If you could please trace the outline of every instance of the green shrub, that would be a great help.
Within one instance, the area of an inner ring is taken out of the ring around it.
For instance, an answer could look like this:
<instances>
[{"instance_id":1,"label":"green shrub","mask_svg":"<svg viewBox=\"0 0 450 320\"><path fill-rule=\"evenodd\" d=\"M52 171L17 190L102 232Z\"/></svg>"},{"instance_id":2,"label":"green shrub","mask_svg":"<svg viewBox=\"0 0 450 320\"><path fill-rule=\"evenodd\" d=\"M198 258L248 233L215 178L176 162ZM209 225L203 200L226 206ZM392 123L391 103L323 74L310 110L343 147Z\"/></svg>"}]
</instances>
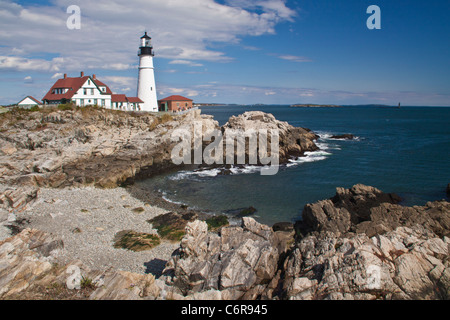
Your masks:
<instances>
[{"instance_id":1,"label":"green shrub","mask_svg":"<svg viewBox=\"0 0 450 320\"><path fill-rule=\"evenodd\" d=\"M210 218L206 220L206 222L208 226L208 230L211 231L215 231L221 228L222 227L230 225L227 217L228 216L222 215L218 216L215 216Z\"/></svg>"}]
</instances>

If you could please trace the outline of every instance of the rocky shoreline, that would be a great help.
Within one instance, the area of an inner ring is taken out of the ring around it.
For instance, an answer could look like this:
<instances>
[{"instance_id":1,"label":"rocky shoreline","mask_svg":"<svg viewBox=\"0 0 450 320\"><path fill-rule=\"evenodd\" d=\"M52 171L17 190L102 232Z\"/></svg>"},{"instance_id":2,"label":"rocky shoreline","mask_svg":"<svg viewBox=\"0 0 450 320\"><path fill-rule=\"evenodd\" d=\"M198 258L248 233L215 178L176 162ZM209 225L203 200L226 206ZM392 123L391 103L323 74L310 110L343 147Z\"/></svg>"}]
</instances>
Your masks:
<instances>
[{"instance_id":1,"label":"rocky shoreline","mask_svg":"<svg viewBox=\"0 0 450 320\"><path fill-rule=\"evenodd\" d=\"M212 229L207 216L161 199L160 195L148 194L132 186L133 181L174 167L170 165L171 133L177 128L190 128L192 121L201 121L203 131L218 129L218 124L210 117L194 112L184 116L165 118L92 109L65 112L55 111L1 116L0 128L0 299L198 299L202 300L305 299L449 299L450 290L449 248L450 204L446 201L429 202L424 206L406 207L399 205L399 197L368 186L356 185L351 189L338 188L333 198L305 205L303 219L294 225L283 223L268 227L248 217L243 217L241 225L220 225ZM264 113L252 112L231 119L221 130L233 128L277 128L281 130L281 162L310 150L317 150L314 140L318 137L307 129L295 128ZM126 235L137 250L114 247L118 240L124 240Z\"/></svg>"}]
</instances>

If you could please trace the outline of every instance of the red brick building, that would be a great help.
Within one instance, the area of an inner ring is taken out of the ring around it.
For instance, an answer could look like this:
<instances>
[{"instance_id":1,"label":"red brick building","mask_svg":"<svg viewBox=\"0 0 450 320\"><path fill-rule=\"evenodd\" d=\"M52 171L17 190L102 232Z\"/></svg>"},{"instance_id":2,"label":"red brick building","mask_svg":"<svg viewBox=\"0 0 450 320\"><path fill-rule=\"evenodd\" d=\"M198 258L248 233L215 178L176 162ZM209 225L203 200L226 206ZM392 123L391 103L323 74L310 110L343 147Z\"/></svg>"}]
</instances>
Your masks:
<instances>
[{"instance_id":1,"label":"red brick building","mask_svg":"<svg viewBox=\"0 0 450 320\"><path fill-rule=\"evenodd\" d=\"M173 95L166 98L162 99L158 101L159 111L164 111L175 112L182 111L190 109L192 109L193 105L193 100L187 98L182 96L177 95Z\"/></svg>"}]
</instances>

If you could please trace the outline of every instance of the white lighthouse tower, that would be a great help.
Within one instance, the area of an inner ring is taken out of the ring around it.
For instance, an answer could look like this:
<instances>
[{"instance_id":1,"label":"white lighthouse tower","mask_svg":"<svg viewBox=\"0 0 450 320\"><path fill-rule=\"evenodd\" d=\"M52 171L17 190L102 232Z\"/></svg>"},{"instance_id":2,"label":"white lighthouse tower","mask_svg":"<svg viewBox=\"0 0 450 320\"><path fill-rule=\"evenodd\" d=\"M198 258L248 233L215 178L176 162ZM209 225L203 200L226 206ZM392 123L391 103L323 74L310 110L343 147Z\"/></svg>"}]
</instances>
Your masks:
<instances>
[{"instance_id":1,"label":"white lighthouse tower","mask_svg":"<svg viewBox=\"0 0 450 320\"><path fill-rule=\"evenodd\" d=\"M141 45L139 49L138 55L140 58L139 70L138 85L138 90L137 94L140 99L144 102L141 106L141 111L146 111L157 112L158 108L155 79L154 72L153 58L154 56L153 47L151 43L151 38L147 35L146 31L145 34L141 39Z\"/></svg>"}]
</instances>

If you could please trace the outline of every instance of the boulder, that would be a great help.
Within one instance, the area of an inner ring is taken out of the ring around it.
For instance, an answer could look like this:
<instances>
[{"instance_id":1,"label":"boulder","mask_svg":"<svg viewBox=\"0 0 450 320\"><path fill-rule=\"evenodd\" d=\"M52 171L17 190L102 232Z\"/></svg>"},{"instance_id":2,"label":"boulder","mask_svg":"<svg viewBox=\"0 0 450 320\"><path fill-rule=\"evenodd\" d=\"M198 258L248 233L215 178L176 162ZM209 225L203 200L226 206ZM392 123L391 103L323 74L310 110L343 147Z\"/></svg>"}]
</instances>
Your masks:
<instances>
[{"instance_id":1,"label":"boulder","mask_svg":"<svg viewBox=\"0 0 450 320\"><path fill-rule=\"evenodd\" d=\"M253 131L257 133L258 138L260 139L259 130L264 129L268 131L268 135L267 148L270 149L270 130L278 130L279 134L279 163L287 163L293 157L303 156L306 151L315 151L319 149L315 142L319 137L308 129L294 127L286 122L277 120L273 115L259 111L252 111L236 116L232 116L226 124L222 128L224 139L224 150L226 150L226 137L233 132L245 131L249 132ZM248 143L245 144L245 159L249 160L249 152Z\"/></svg>"},{"instance_id":2,"label":"boulder","mask_svg":"<svg viewBox=\"0 0 450 320\"><path fill-rule=\"evenodd\" d=\"M260 286L266 288L268 283L273 279L277 271L280 253L277 247L277 239L270 227L260 224L253 219L247 217L242 220L242 226L231 226L222 228L220 234L208 233L206 223L198 220L188 224L186 228L186 234L181 243L179 250L168 263L164 272L168 284L176 286L185 295L189 295L210 290L217 290L228 292L234 300L244 296L248 292Z\"/></svg>"},{"instance_id":3,"label":"boulder","mask_svg":"<svg viewBox=\"0 0 450 320\"><path fill-rule=\"evenodd\" d=\"M384 226L388 230L392 230L398 224L386 225L385 220L378 216L377 213L383 205L394 205L401 201L401 198L395 194L385 193L375 188L359 184L349 189L341 188L337 188L336 194L333 198L326 200L322 200L315 203L305 205L302 216L302 221L296 222L296 229L304 234L310 231L330 231L339 234L344 234L350 232L373 229L381 232ZM376 223L383 221L383 226L376 227ZM397 206L399 209L404 207Z\"/></svg>"}]
</instances>

